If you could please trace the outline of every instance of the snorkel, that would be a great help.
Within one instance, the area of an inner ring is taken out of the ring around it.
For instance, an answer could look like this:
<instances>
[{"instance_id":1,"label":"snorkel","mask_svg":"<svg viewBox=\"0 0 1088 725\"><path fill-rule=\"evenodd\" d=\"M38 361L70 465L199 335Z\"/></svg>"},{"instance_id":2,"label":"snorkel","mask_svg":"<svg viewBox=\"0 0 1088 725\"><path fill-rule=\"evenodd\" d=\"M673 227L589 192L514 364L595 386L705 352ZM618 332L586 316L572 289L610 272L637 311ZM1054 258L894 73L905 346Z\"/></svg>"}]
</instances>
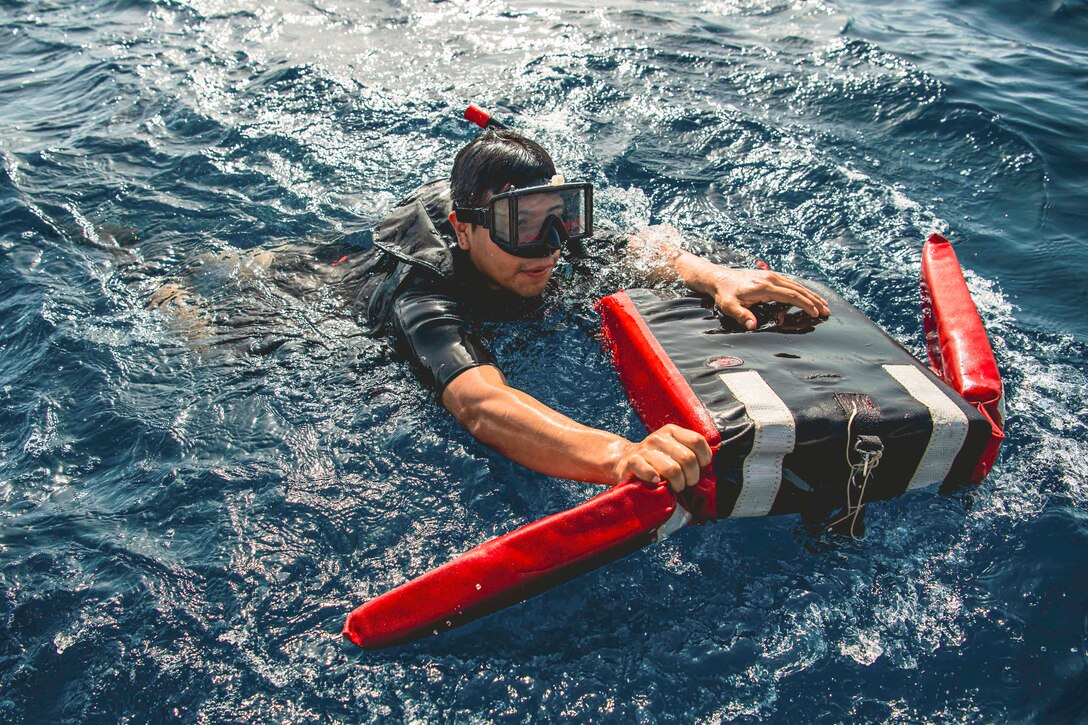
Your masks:
<instances>
[{"instance_id":1,"label":"snorkel","mask_svg":"<svg viewBox=\"0 0 1088 725\"><path fill-rule=\"evenodd\" d=\"M489 198L469 203L457 194L461 153L457 158L453 172L454 196L454 210L457 221L481 226L488 230L489 239L507 254L528 259L547 257L562 249L566 243L589 238L593 235L592 198L592 185L588 182L567 183L563 177L555 173L554 164L539 145L515 132L473 103L465 110L464 117L486 131L500 131L495 137L485 134L467 146L466 150L483 141L486 148L494 144L527 144L538 149L547 160L550 171L535 178L497 176L490 181L504 182L501 187L493 187Z\"/></svg>"}]
</instances>

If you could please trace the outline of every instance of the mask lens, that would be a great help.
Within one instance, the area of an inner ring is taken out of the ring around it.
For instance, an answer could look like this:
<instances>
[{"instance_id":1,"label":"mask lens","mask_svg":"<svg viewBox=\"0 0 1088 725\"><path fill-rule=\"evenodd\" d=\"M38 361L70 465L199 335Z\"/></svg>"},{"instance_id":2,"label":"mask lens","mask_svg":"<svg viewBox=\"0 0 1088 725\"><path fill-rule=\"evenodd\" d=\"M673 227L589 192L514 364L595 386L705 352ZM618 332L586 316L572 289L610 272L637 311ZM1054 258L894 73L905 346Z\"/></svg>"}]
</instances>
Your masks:
<instances>
[{"instance_id":1,"label":"mask lens","mask_svg":"<svg viewBox=\"0 0 1088 725\"><path fill-rule=\"evenodd\" d=\"M522 196L518 200L518 223L517 230L518 236L517 243L518 247L533 245L540 243L546 220L551 216L564 214L564 201L560 193L543 191Z\"/></svg>"},{"instance_id":2,"label":"mask lens","mask_svg":"<svg viewBox=\"0 0 1088 725\"><path fill-rule=\"evenodd\" d=\"M511 237L511 214L514 200L509 197L494 199L491 205L491 222L490 235L493 240L503 246L513 246L513 241Z\"/></svg>"},{"instance_id":3,"label":"mask lens","mask_svg":"<svg viewBox=\"0 0 1088 725\"><path fill-rule=\"evenodd\" d=\"M526 195L519 195L518 204L517 246L529 246L551 241L552 234L547 234L549 228L548 219L554 217L568 236L576 237L582 233L585 228L586 209L584 188L571 188L555 190L544 188Z\"/></svg>"},{"instance_id":4,"label":"mask lens","mask_svg":"<svg viewBox=\"0 0 1088 725\"><path fill-rule=\"evenodd\" d=\"M586 194L584 189L571 189L564 192L565 212L562 218L563 226L570 237L577 238L586 231Z\"/></svg>"}]
</instances>

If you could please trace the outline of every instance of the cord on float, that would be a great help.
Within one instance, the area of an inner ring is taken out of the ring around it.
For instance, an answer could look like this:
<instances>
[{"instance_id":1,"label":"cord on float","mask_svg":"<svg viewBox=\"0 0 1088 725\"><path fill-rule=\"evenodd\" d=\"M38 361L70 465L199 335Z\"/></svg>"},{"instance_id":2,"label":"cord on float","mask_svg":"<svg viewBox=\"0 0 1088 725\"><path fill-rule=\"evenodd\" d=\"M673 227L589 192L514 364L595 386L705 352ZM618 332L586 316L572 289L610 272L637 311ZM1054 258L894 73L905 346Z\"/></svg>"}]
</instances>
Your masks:
<instances>
[{"instance_id":1,"label":"cord on float","mask_svg":"<svg viewBox=\"0 0 1088 725\"><path fill-rule=\"evenodd\" d=\"M883 444L877 437L860 435L852 450L862 457L858 463L851 462L852 425L858 413L857 404L853 401L851 414L848 420L846 435L846 460L850 471L846 483L846 514L828 524L828 530L851 518L849 531L851 538L857 540L855 529L864 506L865 491L874 471L878 465L883 452ZM860 474L861 479L859 495L855 505L851 490Z\"/></svg>"}]
</instances>

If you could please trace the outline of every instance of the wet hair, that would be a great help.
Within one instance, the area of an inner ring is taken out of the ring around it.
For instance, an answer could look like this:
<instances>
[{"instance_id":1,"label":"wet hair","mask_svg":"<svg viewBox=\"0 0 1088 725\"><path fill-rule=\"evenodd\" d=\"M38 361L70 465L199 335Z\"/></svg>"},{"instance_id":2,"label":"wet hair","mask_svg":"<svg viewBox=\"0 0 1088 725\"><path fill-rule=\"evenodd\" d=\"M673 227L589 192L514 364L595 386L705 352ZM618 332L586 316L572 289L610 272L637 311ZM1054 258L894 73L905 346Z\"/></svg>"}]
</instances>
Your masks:
<instances>
[{"instance_id":1,"label":"wet hair","mask_svg":"<svg viewBox=\"0 0 1088 725\"><path fill-rule=\"evenodd\" d=\"M507 129L486 129L456 155L451 176L451 188L454 207L480 207L492 194L509 185L522 186L544 179L550 179L557 172L550 156L541 145L515 131Z\"/></svg>"}]
</instances>

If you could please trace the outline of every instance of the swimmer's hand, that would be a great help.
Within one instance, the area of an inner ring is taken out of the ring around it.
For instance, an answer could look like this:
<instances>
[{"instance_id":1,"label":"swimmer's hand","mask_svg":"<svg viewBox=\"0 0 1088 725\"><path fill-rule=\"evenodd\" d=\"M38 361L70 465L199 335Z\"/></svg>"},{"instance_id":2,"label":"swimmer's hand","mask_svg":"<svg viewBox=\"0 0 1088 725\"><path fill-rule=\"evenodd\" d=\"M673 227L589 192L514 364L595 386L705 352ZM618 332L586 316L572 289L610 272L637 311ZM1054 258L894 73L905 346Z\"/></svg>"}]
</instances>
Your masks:
<instances>
[{"instance_id":1,"label":"swimmer's hand","mask_svg":"<svg viewBox=\"0 0 1088 725\"><path fill-rule=\"evenodd\" d=\"M770 302L786 303L797 307L813 317L825 317L829 315L828 303L819 295L793 280L770 271L738 269L718 267L711 282L712 290L704 290L713 297L716 305L724 314L732 318L749 330L754 330L757 326L756 316L747 308L757 303Z\"/></svg>"},{"instance_id":2,"label":"swimmer's hand","mask_svg":"<svg viewBox=\"0 0 1088 725\"><path fill-rule=\"evenodd\" d=\"M624 450L614 468L614 478L616 485L633 477L652 483L658 483L665 479L674 491L679 493L689 486L693 486L699 481L702 469L710 465L712 458L710 446L702 435L676 425L668 424L650 434L639 443L632 443Z\"/></svg>"},{"instance_id":3,"label":"swimmer's hand","mask_svg":"<svg viewBox=\"0 0 1088 725\"><path fill-rule=\"evenodd\" d=\"M785 303L799 308L813 317L829 316L829 307L824 299L801 284L786 277L769 271L727 268L680 249L680 232L669 225L656 225L629 236L629 248L634 255L645 260L653 270L649 281L676 278L694 291L710 296L721 311L749 330L755 330L758 324L755 316L748 308L756 303L773 302Z\"/></svg>"}]
</instances>

